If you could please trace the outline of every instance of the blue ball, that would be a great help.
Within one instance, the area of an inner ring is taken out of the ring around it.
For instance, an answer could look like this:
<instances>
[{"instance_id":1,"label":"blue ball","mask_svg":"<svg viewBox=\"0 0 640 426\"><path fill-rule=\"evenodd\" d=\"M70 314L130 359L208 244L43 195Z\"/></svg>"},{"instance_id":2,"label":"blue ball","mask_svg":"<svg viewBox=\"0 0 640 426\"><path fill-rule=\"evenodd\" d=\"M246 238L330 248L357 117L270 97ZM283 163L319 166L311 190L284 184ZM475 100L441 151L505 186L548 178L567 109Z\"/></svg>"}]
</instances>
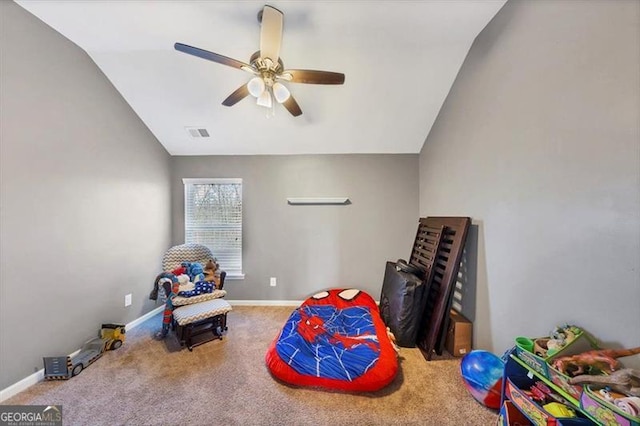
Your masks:
<instances>
[{"instance_id":1,"label":"blue ball","mask_svg":"<svg viewBox=\"0 0 640 426\"><path fill-rule=\"evenodd\" d=\"M503 375L504 377L504 362L497 356L490 352L482 350L473 350L462 358L461 365L461 374L467 388L472 395L477 401L490 408L498 409L500 404L500 397Z\"/></svg>"}]
</instances>

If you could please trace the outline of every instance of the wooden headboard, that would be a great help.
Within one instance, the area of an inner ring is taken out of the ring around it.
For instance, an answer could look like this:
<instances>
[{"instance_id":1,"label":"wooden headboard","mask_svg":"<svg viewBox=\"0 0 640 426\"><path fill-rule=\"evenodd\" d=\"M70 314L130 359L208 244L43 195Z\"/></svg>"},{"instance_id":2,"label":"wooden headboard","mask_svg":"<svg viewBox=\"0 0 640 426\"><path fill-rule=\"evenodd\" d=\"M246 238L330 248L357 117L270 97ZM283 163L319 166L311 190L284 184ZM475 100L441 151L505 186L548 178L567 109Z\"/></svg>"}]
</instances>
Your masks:
<instances>
[{"instance_id":1,"label":"wooden headboard","mask_svg":"<svg viewBox=\"0 0 640 426\"><path fill-rule=\"evenodd\" d=\"M426 271L425 281L427 285L425 305L417 341L418 346L427 360L431 359L434 350L441 355L448 324L448 317L460 263L468 231L471 221L469 217L427 217L420 219L418 230L412 251L410 263L421 268Z\"/></svg>"}]
</instances>

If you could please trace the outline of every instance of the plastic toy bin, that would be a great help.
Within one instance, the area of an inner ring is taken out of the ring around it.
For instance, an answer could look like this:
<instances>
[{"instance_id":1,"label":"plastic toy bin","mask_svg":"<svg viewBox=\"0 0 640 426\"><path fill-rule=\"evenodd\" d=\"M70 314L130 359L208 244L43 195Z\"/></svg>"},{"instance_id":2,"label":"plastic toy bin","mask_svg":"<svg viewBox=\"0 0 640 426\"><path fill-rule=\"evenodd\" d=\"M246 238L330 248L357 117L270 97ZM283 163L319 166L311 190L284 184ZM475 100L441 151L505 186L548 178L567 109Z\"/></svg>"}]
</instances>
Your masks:
<instances>
[{"instance_id":1,"label":"plastic toy bin","mask_svg":"<svg viewBox=\"0 0 640 426\"><path fill-rule=\"evenodd\" d=\"M579 400L582 389L580 386L570 385L568 382L569 377L554 369L551 365L554 359L561 357L573 355L592 350L596 348L583 331L577 335L575 339L553 355L543 358L516 345L515 348L516 356L526 364L533 370L550 380L576 399Z\"/></svg>"},{"instance_id":2,"label":"plastic toy bin","mask_svg":"<svg viewBox=\"0 0 640 426\"><path fill-rule=\"evenodd\" d=\"M507 400L503 404L501 408L497 424L499 426L519 426L528 425L531 423L526 416L517 408L516 408L512 402Z\"/></svg>"},{"instance_id":3,"label":"plastic toy bin","mask_svg":"<svg viewBox=\"0 0 640 426\"><path fill-rule=\"evenodd\" d=\"M630 414L622 412L619 408L603 400L595 395L596 390L590 386L585 386L580 401L581 408L604 425L611 426L619 425L622 426L640 426L640 418L632 416Z\"/></svg>"},{"instance_id":4,"label":"plastic toy bin","mask_svg":"<svg viewBox=\"0 0 640 426\"><path fill-rule=\"evenodd\" d=\"M557 418L548 412L535 401L528 396L524 391L530 389L536 381L526 376L515 376L508 377L505 387L506 396L533 424L538 426L575 425L594 425L592 421L584 417L562 418ZM580 412L576 410L576 415L581 416Z\"/></svg>"}]
</instances>

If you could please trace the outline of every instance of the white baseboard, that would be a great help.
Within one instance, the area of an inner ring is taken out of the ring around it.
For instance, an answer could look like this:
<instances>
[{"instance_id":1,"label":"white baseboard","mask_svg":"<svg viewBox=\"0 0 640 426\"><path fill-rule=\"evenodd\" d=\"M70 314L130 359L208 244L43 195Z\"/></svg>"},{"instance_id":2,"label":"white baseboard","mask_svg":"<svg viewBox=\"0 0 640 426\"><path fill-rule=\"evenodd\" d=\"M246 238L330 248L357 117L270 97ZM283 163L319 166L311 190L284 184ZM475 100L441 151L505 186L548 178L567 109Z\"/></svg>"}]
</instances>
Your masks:
<instances>
[{"instance_id":1,"label":"white baseboard","mask_svg":"<svg viewBox=\"0 0 640 426\"><path fill-rule=\"evenodd\" d=\"M40 369L40 370L12 385L0 391L0 402L4 401L9 398L43 380L44 380L44 369ZM146 320L154 316L159 313L164 309L164 305L162 305L134 320L127 324L126 325L126 330L128 331L136 327ZM79 349L68 355L72 357L76 355L81 351Z\"/></svg>"},{"instance_id":2,"label":"white baseboard","mask_svg":"<svg viewBox=\"0 0 640 426\"><path fill-rule=\"evenodd\" d=\"M226 299L232 306L298 306L304 301L288 300L232 300Z\"/></svg>"},{"instance_id":3,"label":"white baseboard","mask_svg":"<svg viewBox=\"0 0 640 426\"><path fill-rule=\"evenodd\" d=\"M35 373L4 389L0 391L0 403L7 399L26 389L43 380L44 380L44 368Z\"/></svg>"},{"instance_id":4,"label":"white baseboard","mask_svg":"<svg viewBox=\"0 0 640 426\"><path fill-rule=\"evenodd\" d=\"M304 302L301 300L233 300L225 299L233 306L293 306L298 307ZM376 304L379 305L379 301L375 300Z\"/></svg>"},{"instance_id":5,"label":"white baseboard","mask_svg":"<svg viewBox=\"0 0 640 426\"><path fill-rule=\"evenodd\" d=\"M136 327L148 319L156 315L164 310L164 304L161 305L151 311L132 321L126 324L126 328L125 328L127 331L132 329Z\"/></svg>"}]
</instances>

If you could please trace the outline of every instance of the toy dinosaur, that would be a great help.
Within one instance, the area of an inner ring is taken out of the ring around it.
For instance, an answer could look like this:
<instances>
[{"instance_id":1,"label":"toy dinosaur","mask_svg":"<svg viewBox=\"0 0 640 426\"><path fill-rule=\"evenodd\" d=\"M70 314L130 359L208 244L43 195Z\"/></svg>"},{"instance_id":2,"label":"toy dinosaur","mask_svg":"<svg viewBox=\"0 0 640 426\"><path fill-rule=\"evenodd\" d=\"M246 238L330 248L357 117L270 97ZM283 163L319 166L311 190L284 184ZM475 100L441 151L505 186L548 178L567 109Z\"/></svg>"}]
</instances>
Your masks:
<instances>
[{"instance_id":1,"label":"toy dinosaur","mask_svg":"<svg viewBox=\"0 0 640 426\"><path fill-rule=\"evenodd\" d=\"M640 347L629 349L620 349L596 350L585 352L575 355L556 358L552 363L553 367L563 374L573 377L583 374L611 373L620 368L620 364L617 360L617 358L628 356L640 353Z\"/></svg>"},{"instance_id":2,"label":"toy dinosaur","mask_svg":"<svg viewBox=\"0 0 640 426\"><path fill-rule=\"evenodd\" d=\"M614 372L607 376L583 375L577 376L569 379L569 383L581 385L586 384L596 384L606 386L617 392L630 396L640 397L640 371L631 369L623 369Z\"/></svg>"}]
</instances>

